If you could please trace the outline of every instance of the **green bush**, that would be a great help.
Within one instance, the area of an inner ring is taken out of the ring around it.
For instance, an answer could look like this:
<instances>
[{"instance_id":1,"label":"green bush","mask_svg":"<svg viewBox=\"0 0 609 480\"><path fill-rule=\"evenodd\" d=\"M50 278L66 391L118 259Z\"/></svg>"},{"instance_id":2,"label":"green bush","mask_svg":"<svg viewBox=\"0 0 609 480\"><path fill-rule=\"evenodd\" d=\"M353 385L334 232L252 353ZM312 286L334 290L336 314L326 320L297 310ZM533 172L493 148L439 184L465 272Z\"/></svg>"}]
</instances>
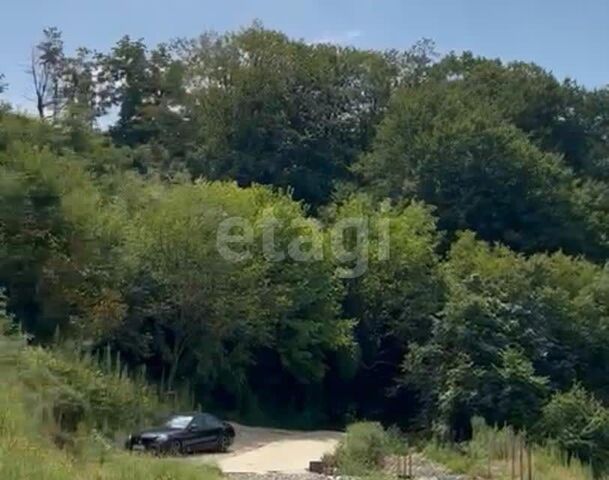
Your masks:
<instances>
[{"instance_id":1,"label":"green bush","mask_svg":"<svg viewBox=\"0 0 609 480\"><path fill-rule=\"evenodd\" d=\"M609 410L598 401L595 397L580 386L575 386L572 390L555 395L543 410L542 431L563 451L570 457L577 457L583 462L591 465L597 477L609 470Z\"/></svg>"},{"instance_id":2,"label":"green bush","mask_svg":"<svg viewBox=\"0 0 609 480\"><path fill-rule=\"evenodd\" d=\"M339 445L336 451L336 461L341 472L351 475L358 475L380 469L386 456L397 452L403 445L397 433L392 431L386 431L379 422L361 422L350 425L347 429L346 435Z\"/></svg>"}]
</instances>

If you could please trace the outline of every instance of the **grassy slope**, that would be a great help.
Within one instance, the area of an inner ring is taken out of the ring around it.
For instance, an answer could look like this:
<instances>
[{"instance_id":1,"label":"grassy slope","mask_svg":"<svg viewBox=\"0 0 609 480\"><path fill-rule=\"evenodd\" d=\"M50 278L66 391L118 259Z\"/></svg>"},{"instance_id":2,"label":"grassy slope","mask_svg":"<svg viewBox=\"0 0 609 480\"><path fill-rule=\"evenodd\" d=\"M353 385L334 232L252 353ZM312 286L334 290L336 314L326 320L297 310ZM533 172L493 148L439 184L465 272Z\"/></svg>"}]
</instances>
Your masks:
<instances>
[{"instance_id":1,"label":"grassy slope","mask_svg":"<svg viewBox=\"0 0 609 480\"><path fill-rule=\"evenodd\" d=\"M512 480L520 478L519 449L517 451L513 477L511 457L512 445L518 445L522 439L507 429L500 430L489 427L477 419L474 423L474 437L471 442L462 445L457 449L435 443L419 445L421 452L413 456L413 472L430 477L441 476L439 472L447 471L456 474L465 474L466 478L479 479ZM367 478L387 478L386 461L393 455L405 456L408 451L412 452L416 449L408 445L406 438L399 436L396 431L385 431L378 423L365 422L354 424L348 427L346 436L340 444L333 457L327 456L326 461L331 465L336 464L342 474L355 475ZM574 460L568 465L560 454L552 448L538 446L532 451L533 475L534 480L593 480L591 469ZM524 478L528 478L526 466L523 470Z\"/></svg>"},{"instance_id":2,"label":"grassy slope","mask_svg":"<svg viewBox=\"0 0 609 480\"><path fill-rule=\"evenodd\" d=\"M514 462L515 477L512 477L512 445L518 445L521 440L507 429L498 430L485 425L478 420L474 425L474 439L458 451L452 448L434 443L430 443L424 448L423 453L432 460L447 467L452 472L470 475L474 478L489 478L489 465L493 479L503 479L520 478L520 456L518 446L516 452L516 458ZM581 464L576 459L567 464L562 454L550 447L534 446L532 452L533 478L537 480L592 480L593 476L590 468ZM526 463L526 458L523 462L524 478L527 478Z\"/></svg>"},{"instance_id":3,"label":"grassy slope","mask_svg":"<svg viewBox=\"0 0 609 480\"><path fill-rule=\"evenodd\" d=\"M146 408L157 407L150 392L138 392L137 386L129 384L129 380L116 375L108 375L84 362L74 363L63 359L58 355L21 345L19 341L0 336L0 479L5 480L123 480L165 480L180 479L215 480L221 476L214 468L188 465L175 460L132 455L115 448L99 432L96 425L104 425L109 434L125 418L119 413L109 409L122 410L119 403L124 402L126 412L131 416L137 404L134 397L144 402L145 408L139 417L143 418L150 413ZM60 430L52 414L54 408L75 399L81 400L76 405L86 405L86 412L79 411L83 420L77 432L68 434ZM65 439L67 447L60 449L56 446L59 438ZM83 387L85 381L90 382L89 390Z\"/></svg>"}]
</instances>

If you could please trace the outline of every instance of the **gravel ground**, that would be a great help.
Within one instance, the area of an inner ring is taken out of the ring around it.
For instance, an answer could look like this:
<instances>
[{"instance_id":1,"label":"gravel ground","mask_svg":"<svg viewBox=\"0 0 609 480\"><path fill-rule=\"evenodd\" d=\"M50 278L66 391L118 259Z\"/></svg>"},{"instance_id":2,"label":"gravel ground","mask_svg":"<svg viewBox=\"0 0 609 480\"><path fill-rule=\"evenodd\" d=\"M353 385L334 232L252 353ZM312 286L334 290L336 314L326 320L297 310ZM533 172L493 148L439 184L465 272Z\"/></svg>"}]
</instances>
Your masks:
<instances>
[{"instance_id":1,"label":"gravel ground","mask_svg":"<svg viewBox=\"0 0 609 480\"><path fill-rule=\"evenodd\" d=\"M199 455L187 457L187 461L198 463L214 463L226 474L266 474L275 475L277 471L287 475L299 474L306 474L310 460L318 460L327 452L332 452L342 437L344 433L331 431L319 431L305 432L242 426L237 424L233 424L236 431L236 441L228 453ZM312 476L319 480L319 476Z\"/></svg>"},{"instance_id":2,"label":"gravel ground","mask_svg":"<svg viewBox=\"0 0 609 480\"><path fill-rule=\"evenodd\" d=\"M227 454L191 455L184 460L196 463L212 463L218 465L229 480L354 480L346 476L338 476L330 477L307 472L309 461L321 459L324 453L333 451L344 434L340 432L326 431L305 432L242 426L233 423L237 434L235 443ZM443 467L432 462L420 454L412 454L412 471L415 480L469 480L467 476L451 474ZM388 477L397 477L397 460L394 456L386 459L385 472Z\"/></svg>"}]
</instances>

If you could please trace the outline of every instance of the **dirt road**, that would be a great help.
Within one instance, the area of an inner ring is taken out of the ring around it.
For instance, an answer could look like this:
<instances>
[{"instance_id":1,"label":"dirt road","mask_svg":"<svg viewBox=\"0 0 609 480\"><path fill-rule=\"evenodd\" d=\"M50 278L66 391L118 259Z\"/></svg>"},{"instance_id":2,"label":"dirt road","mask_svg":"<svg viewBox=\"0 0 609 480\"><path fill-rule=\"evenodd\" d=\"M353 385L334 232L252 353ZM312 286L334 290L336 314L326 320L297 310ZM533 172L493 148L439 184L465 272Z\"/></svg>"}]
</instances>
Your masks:
<instances>
[{"instance_id":1,"label":"dirt road","mask_svg":"<svg viewBox=\"0 0 609 480\"><path fill-rule=\"evenodd\" d=\"M211 454L188 457L188 461L199 463L216 463L224 473L262 473L277 472L294 474L306 472L310 460L319 460L325 453L333 451L343 434L339 432L325 431L305 432L291 431L243 426L234 424L236 431L236 441L227 454Z\"/></svg>"}]
</instances>

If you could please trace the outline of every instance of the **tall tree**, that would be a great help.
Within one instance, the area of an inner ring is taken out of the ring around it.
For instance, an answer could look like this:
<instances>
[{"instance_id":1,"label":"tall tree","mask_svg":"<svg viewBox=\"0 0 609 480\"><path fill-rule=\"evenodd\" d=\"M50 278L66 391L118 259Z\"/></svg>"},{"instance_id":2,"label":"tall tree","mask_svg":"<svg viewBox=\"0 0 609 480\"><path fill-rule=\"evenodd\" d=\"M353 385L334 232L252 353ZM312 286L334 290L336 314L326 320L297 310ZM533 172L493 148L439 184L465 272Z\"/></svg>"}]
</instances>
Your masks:
<instances>
[{"instance_id":1,"label":"tall tree","mask_svg":"<svg viewBox=\"0 0 609 480\"><path fill-rule=\"evenodd\" d=\"M581 209L579 198L585 193L578 187L576 178L559 156L542 151L520 130L505 120L500 110L457 83L438 84L431 82L415 88L407 88L396 94L380 128L372 151L361 158L356 167L369 189L381 197L420 199L436 207L440 228L453 232L462 229L473 229L484 239L499 241L519 250L531 251L564 249L572 253L585 253L601 259L607 250L603 225L594 222L589 210Z\"/></svg>"},{"instance_id":2,"label":"tall tree","mask_svg":"<svg viewBox=\"0 0 609 480\"><path fill-rule=\"evenodd\" d=\"M340 204L333 216L334 224L355 219L366 223L363 239L352 246L358 259L353 263L363 262L362 274L345 282L347 292L343 307L346 316L356 320L357 362L351 390L344 386L359 406L358 416L380 418L388 422L397 421L405 423L409 415L398 413L413 401L410 395L393 395L400 372L400 363L412 344L429 339L434 316L442 307L444 288L439 269L439 259L435 251L438 241L435 220L425 205L415 203L405 206L392 206L387 202L380 204L362 194L350 197ZM345 393L337 392L337 396Z\"/></svg>"},{"instance_id":3,"label":"tall tree","mask_svg":"<svg viewBox=\"0 0 609 480\"><path fill-rule=\"evenodd\" d=\"M97 118L106 114L112 102L112 83L109 78L109 74L104 67L106 56L86 48L78 48L74 56L65 58L62 76L63 81L62 90L66 109L71 116L76 116L86 125L93 126Z\"/></svg>"},{"instance_id":4,"label":"tall tree","mask_svg":"<svg viewBox=\"0 0 609 480\"><path fill-rule=\"evenodd\" d=\"M293 191L296 198L317 205L327 202L336 183L350 179L348 167L369 143L398 76L398 70L393 56L328 45L312 45L290 40L283 34L255 25L238 33L219 36L207 35L187 45L184 56L187 66L187 82L191 96L188 111L196 126L195 149L188 154L188 166L195 175L203 175L213 178L233 178L243 187L255 183L269 184Z\"/></svg>"},{"instance_id":5,"label":"tall tree","mask_svg":"<svg viewBox=\"0 0 609 480\"><path fill-rule=\"evenodd\" d=\"M276 196L261 187L245 190L225 183L199 183L195 185L181 185L165 190L136 215L126 243L127 258L133 272L133 282L129 288L134 292L146 292L134 306L134 328L149 328L154 341L151 347L167 367L169 383L187 373L184 365L197 371L199 380L207 379L207 390L218 383L236 394L248 388L247 369L255 363L255 355L258 350L273 351L281 369L303 382L319 381L325 374L325 351L350 340L349 323L340 322L338 308L338 288L330 262L273 262L266 259L263 246L264 216L276 210L274 217L281 225L276 234L277 248L285 248L295 237L292 222L307 223L298 204L286 197ZM222 245L218 246L218 233L224 221L236 218L243 221L252 234L248 242L234 248L245 255L242 260L224 255Z\"/></svg>"},{"instance_id":6,"label":"tall tree","mask_svg":"<svg viewBox=\"0 0 609 480\"><path fill-rule=\"evenodd\" d=\"M31 64L29 72L31 75L36 98L36 106L38 114L41 119L47 118L47 109L51 107L51 115L53 119L57 118L63 105L62 88L62 76L65 63L64 44L63 46L62 33L55 27L50 27L43 30L43 40L38 43L32 52Z\"/></svg>"},{"instance_id":7,"label":"tall tree","mask_svg":"<svg viewBox=\"0 0 609 480\"><path fill-rule=\"evenodd\" d=\"M184 127L181 117L174 109L178 109L178 100L183 89L181 63L174 58L171 47L162 44L150 52L142 40L133 40L127 36L120 40L105 60L105 72L113 88L113 103L119 106L119 117L117 123L111 129L111 134L117 143L132 146L148 143L155 143L176 146L181 141Z\"/></svg>"},{"instance_id":8,"label":"tall tree","mask_svg":"<svg viewBox=\"0 0 609 480\"><path fill-rule=\"evenodd\" d=\"M609 156L609 141L606 136L607 124L603 102L607 103L604 90L588 91L569 79L561 83L549 72L537 65L523 62L513 62L507 63L475 56L467 52L461 55L449 54L430 69L428 78L433 81L459 83L471 94L482 98L486 103L495 105L498 113L526 133L541 149L563 155L567 163L577 171L587 175L599 169L594 167Z\"/></svg>"}]
</instances>

